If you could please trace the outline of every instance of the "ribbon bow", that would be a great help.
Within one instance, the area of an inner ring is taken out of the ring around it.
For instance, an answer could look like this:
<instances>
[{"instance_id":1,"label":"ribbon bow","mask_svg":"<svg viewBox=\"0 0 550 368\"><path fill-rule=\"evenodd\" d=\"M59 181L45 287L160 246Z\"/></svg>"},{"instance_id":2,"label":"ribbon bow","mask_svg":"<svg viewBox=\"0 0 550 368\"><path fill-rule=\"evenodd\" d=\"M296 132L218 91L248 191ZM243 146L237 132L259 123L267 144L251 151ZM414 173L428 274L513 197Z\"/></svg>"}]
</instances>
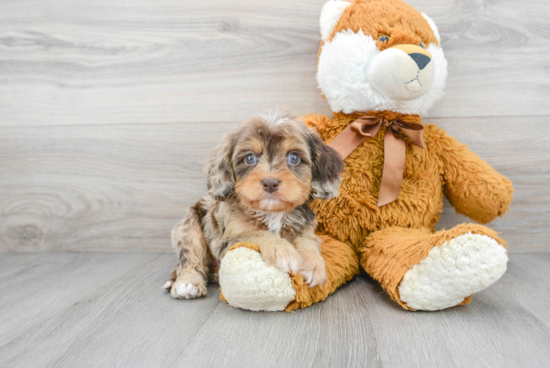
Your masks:
<instances>
[{"instance_id":1,"label":"ribbon bow","mask_svg":"<svg viewBox=\"0 0 550 368\"><path fill-rule=\"evenodd\" d=\"M364 141L368 138L376 136L381 126L386 126L387 129L384 135L384 163L381 184L378 201L378 207L381 207L398 199L403 177L406 151L404 135L410 138L413 143L422 149L424 148L423 131L423 125L415 123L408 123L401 120L389 120L383 117L371 116L362 116L354 121L339 134L329 145L342 155L344 159L350 154Z\"/></svg>"}]
</instances>

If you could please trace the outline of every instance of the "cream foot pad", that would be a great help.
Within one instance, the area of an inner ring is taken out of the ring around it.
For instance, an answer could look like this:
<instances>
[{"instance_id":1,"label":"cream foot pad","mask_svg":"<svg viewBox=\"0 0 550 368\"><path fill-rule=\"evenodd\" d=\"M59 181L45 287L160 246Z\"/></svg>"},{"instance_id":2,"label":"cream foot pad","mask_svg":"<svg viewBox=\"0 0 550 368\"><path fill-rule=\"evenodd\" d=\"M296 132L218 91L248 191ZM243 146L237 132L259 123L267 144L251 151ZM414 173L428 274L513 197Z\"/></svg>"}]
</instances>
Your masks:
<instances>
[{"instance_id":1,"label":"cream foot pad","mask_svg":"<svg viewBox=\"0 0 550 368\"><path fill-rule=\"evenodd\" d=\"M416 310L426 310L430 311L439 310L455 306L463 302L465 298L488 287L494 283L503 275L506 270L508 258L505 249L493 239L485 235L466 233L446 242L439 247L435 247L429 252L428 256L406 273L398 289L402 300L409 307Z\"/></svg>"},{"instance_id":2,"label":"cream foot pad","mask_svg":"<svg viewBox=\"0 0 550 368\"><path fill-rule=\"evenodd\" d=\"M219 273L219 279L224 298L231 306L257 311L283 311L295 297L295 293L290 276L276 267L267 265L259 252L245 247L239 247L229 251L222 260Z\"/></svg>"}]
</instances>

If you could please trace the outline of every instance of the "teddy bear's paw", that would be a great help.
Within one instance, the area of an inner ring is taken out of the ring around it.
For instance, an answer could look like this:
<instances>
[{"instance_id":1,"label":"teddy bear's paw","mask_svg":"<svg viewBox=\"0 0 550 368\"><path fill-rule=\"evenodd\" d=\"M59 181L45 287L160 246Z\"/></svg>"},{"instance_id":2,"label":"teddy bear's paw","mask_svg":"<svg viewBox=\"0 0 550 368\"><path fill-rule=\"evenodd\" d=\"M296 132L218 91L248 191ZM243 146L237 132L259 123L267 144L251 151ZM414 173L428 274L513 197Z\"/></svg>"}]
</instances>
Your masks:
<instances>
[{"instance_id":1,"label":"teddy bear's paw","mask_svg":"<svg viewBox=\"0 0 550 368\"><path fill-rule=\"evenodd\" d=\"M224 297L230 305L244 309L258 311L283 311L295 296L295 292L289 274L280 270L275 266L271 266L266 263L259 252L243 247L239 247L228 252L221 261L219 276L219 281Z\"/></svg>"},{"instance_id":2,"label":"teddy bear's paw","mask_svg":"<svg viewBox=\"0 0 550 368\"><path fill-rule=\"evenodd\" d=\"M466 233L433 248L425 258L406 273L398 289L402 300L410 308L417 310L439 310L455 306L463 302L465 298L488 287L494 283L503 275L506 270L508 259L505 249L492 238L485 235Z\"/></svg>"}]
</instances>

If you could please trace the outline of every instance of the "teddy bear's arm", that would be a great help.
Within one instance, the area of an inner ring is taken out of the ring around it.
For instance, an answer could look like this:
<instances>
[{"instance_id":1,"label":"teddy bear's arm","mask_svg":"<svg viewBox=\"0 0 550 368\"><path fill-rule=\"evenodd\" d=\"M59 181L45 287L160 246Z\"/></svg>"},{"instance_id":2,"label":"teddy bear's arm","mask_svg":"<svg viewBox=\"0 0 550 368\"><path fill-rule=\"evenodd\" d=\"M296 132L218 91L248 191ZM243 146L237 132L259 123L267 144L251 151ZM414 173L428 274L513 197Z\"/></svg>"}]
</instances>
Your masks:
<instances>
[{"instance_id":1,"label":"teddy bear's arm","mask_svg":"<svg viewBox=\"0 0 550 368\"><path fill-rule=\"evenodd\" d=\"M310 113L307 115L302 117L302 119L307 126L312 129L318 132L319 133L321 133L321 129L322 130L333 128L330 126L331 121L330 118L325 115L321 114L315 115ZM322 133L321 136L323 136Z\"/></svg>"},{"instance_id":2,"label":"teddy bear's arm","mask_svg":"<svg viewBox=\"0 0 550 368\"><path fill-rule=\"evenodd\" d=\"M444 192L450 203L455 207L456 211L482 224L490 223L498 216L502 216L506 211L512 199L513 189L511 181L502 175L464 145L459 143L456 139L442 132L440 143L442 160L443 160Z\"/></svg>"}]
</instances>

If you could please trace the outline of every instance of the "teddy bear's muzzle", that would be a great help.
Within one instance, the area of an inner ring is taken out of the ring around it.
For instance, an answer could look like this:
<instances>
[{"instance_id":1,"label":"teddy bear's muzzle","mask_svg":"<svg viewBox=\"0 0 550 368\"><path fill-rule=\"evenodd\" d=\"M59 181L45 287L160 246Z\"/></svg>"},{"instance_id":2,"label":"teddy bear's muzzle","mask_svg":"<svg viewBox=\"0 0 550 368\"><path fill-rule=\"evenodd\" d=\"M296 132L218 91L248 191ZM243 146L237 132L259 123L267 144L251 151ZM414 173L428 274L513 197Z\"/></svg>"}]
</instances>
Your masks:
<instances>
[{"instance_id":1,"label":"teddy bear's muzzle","mask_svg":"<svg viewBox=\"0 0 550 368\"><path fill-rule=\"evenodd\" d=\"M435 66L431 54L420 46L408 45L397 45L383 51L378 55L374 59L368 73L369 82L374 89L383 94L395 100L409 100L418 98L427 93L433 84L435 75Z\"/></svg>"}]
</instances>

